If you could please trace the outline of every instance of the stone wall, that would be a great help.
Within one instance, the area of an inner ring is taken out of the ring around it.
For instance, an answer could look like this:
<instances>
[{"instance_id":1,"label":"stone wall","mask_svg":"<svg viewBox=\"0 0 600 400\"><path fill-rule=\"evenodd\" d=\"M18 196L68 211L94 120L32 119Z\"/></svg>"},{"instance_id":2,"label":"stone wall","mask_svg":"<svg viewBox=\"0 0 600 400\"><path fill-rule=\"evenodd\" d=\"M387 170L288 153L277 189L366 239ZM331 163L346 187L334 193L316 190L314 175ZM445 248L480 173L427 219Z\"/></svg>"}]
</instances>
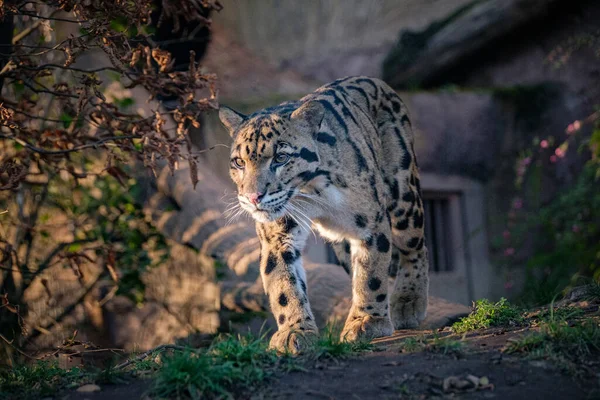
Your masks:
<instances>
[{"instance_id":1,"label":"stone wall","mask_svg":"<svg viewBox=\"0 0 600 400\"><path fill-rule=\"evenodd\" d=\"M227 30L238 43L277 68L294 70L306 77L322 82L334 80L341 76L363 74L376 76L380 74L381 62L394 43L397 34L403 29L419 29L465 5L474 0L382 0L374 1L352 0L310 0L300 1L256 0L244 1L224 0L224 10L214 19L216 26Z\"/></svg>"}]
</instances>

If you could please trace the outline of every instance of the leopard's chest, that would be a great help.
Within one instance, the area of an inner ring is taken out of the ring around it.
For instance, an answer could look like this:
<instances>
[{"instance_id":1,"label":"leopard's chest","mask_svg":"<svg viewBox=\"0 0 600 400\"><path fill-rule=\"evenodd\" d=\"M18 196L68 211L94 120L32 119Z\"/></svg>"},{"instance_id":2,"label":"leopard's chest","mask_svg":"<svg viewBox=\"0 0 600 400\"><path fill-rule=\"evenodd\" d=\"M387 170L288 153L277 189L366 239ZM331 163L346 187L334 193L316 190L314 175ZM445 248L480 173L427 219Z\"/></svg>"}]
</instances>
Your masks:
<instances>
[{"instance_id":1,"label":"leopard's chest","mask_svg":"<svg viewBox=\"0 0 600 400\"><path fill-rule=\"evenodd\" d=\"M348 193L335 187L331 186L323 191L321 197L319 214L313 218L313 225L324 239L333 242L339 242L347 238L357 236L356 226L352 223L353 219L351 215L347 197Z\"/></svg>"}]
</instances>

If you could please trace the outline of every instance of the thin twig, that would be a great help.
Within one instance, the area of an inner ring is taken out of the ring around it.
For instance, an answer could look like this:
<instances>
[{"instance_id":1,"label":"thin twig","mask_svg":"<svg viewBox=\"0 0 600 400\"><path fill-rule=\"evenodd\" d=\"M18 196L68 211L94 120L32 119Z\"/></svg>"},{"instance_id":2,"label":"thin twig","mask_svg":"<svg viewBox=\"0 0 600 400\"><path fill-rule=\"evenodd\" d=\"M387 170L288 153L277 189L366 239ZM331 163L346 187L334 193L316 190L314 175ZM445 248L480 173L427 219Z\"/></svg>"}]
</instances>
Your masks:
<instances>
[{"instance_id":1,"label":"thin twig","mask_svg":"<svg viewBox=\"0 0 600 400\"><path fill-rule=\"evenodd\" d=\"M18 43L21 40L29 35L37 29L43 22L43 21L42 17L39 17L40 19L27 28L22 31L18 34L13 37L12 42L13 45ZM54 10L50 15L50 16L45 18L52 18L55 14L59 12L61 10Z\"/></svg>"},{"instance_id":2,"label":"thin twig","mask_svg":"<svg viewBox=\"0 0 600 400\"><path fill-rule=\"evenodd\" d=\"M10 139L14 140L18 143L32 151L42 154L51 155L61 154L65 154L79 151L84 149L91 148L97 148L98 146L107 142L122 140L136 139L140 139L142 137L138 135L133 135L113 136L101 139L93 143L86 144L75 147L71 149L57 150L49 150L38 147L31 144L27 142L22 139L9 135L4 135L0 134L0 138Z\"/></svg>"},{"instance_id":3,"label":"thin twig","mask_svg":"<svg viewBox=\"0 0 600 400\"><path fill-rule=\"evenodd\" d=\"M83 20L75 20L62 18L52 17L45 17L34 13L24 12L20 12L14 15L22 15L32 17L38 19L57 21L73 23L84 23L89 21Z\"/></svg>"},{"instance_id":4,"label":"thin twig","mask_svg":"<svg viewBox=\"0 0 600 400\"><path fill-rule=\"evenodd\" d=\"M93 242L95 240L89 239L83 239L81 240L77 240L70 242L63 242L56 246L53 250L46 258L41 264L40 262L38 269L34 273L34 277L35 277L42 273L50 264L53 258L57 256L62 250L68 246Z\"/></svg>"},{"instance_id":5,"label":"thin twig","mask_svg":"<svg viewBox=\"0 0 600 400\"><path fill-rule=\"evenodd\" d=\"M166 350L190 351L190 349L186 347L182 346L167 344L163 344L147 351L139 355L135 359L130 359L116 366L115 369L121 369L125 368L130 365L140 361L148 357L154 353L159 352Z\"/></svg>"},{"instance_id":6,"label":"thin twig","mask_svg":"<svg viewBox=\"0 0 600 400\"><path fill-rule=\"evenodd\" d=\"M37 67L31 67L24 65L20 65L19 68L24 70L31 71L41 71L53 68L66 70L75 72L88 73L95 73L105 71L112 71L122 73L123 71L117 68L108 66L104 67L100 67L95 69L84 69L66 66L55 64L48 63Z\"/></svg>"},{"instance_id":7,"label":"thin twig","mask_svg":"<svg viewBox=\"0 0 600 400\"><path fill-rule=\"evenodd\" d=\"M6 337L1 334L0 333L0 338L5 341L8 345L19 353L27 358L34 360L36 360L38 359L27 354L21 350L13 344L13 341L8 340Z\"/></svg>"}]
</instances>

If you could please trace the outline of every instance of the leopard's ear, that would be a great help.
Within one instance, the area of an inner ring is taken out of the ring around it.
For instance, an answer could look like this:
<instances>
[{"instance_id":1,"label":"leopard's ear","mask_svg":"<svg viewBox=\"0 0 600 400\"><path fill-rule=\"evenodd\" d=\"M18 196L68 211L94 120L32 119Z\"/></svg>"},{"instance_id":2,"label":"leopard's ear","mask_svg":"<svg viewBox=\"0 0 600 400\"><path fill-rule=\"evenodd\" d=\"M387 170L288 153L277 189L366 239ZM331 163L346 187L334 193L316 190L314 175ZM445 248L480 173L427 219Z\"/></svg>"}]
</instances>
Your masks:
<instances>
[{"instance_id":1,"label":"leopard's ear","mask_svg":"<svg viewBox=\"0 0 600 400\"><path fill-rule=\"evenodd\" d=\"M228 107L224 106L220 106L219 111L219 117L224 126L228 129L230 136L233 138L239 126L243 123L246 118L246 116Z\"/></svg>"},{"instance_id":2,"label":"leopard's ear","mask_svg":"<svg viewBox=\"0 0 600 400\"><path fill-rule=\"evenodd\" d=\"M290 119L298 128L308 134L312 134L318 131L325 114L325 107L318 101L308 101L297 109L291 114Z\"/></svg>"}]
</instances>

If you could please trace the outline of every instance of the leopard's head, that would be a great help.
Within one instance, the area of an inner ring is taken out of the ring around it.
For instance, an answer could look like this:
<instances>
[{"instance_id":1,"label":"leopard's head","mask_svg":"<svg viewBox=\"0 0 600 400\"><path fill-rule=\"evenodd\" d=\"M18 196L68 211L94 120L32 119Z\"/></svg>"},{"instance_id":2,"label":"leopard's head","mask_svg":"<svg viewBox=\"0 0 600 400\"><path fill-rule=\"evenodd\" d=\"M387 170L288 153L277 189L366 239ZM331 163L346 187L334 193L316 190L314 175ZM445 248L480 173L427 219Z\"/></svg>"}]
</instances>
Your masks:
<instances>
[{"instance_id":1,"label":"leopard's head","mask_svg":"<svg viewBox=\"0 0 600 400\"><path fill-rule=\"evenodd\" d=\"M320 177L318 168L320 163L316 142L314 138L323 119L324 109L320 102L312 101L304 104L289 115L280 115L276 113L259 113L246 116L222 105L219 111L220 118L233 139L230 157L230 174L238 189L237 195L240 207L260 222L272 221L289 214L294 215L302 214L307 204L302 202L313 194L314 186Z\"/></svg>"}]
</instances>

